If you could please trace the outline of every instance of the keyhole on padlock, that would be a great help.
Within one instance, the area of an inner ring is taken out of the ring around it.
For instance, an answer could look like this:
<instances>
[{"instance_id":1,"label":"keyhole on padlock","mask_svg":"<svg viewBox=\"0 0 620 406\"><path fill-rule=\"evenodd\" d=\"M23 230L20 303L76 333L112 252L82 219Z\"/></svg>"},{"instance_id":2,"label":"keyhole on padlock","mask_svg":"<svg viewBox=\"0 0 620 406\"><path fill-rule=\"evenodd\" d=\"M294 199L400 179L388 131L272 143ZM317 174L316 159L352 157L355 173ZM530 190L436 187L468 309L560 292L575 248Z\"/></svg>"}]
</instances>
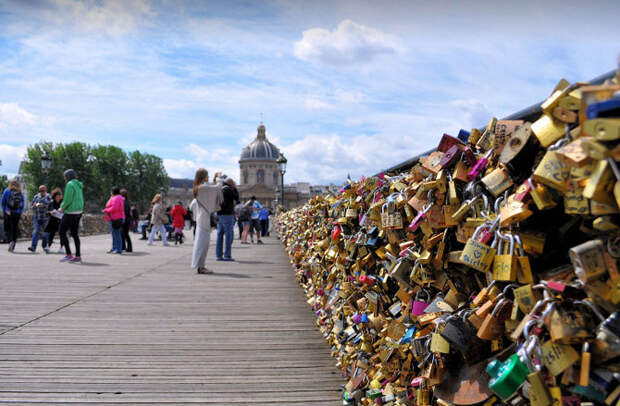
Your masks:
<instances>
[{"instance_id":1,"label":"keyhole on padlock","mask_svg":"<svg viewBox=\"0 0 620 406\"><path fill-rule=\"evenodd\" d=\"M518 138L512 138L509 143L511 148L517 148L521 145L522 141Z\"/></svg>"}]
</instances>

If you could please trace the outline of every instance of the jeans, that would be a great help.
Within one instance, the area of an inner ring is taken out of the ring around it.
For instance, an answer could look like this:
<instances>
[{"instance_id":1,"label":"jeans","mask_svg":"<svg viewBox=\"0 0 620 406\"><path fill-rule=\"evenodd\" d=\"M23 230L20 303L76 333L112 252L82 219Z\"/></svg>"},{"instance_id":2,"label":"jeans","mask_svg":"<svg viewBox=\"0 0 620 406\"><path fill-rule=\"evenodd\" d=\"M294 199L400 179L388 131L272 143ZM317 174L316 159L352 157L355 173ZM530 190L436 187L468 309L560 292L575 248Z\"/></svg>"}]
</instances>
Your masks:
<instances>
[{"instance_id":1,"label":"jeans","mask_svg":"<svg viewBox=\"0 0 620 406\"><path fill-rule=\"evenodd\" d=\"M120 253L122 252L122 225L121 228L116 229L112 226L112 222L110 220L109 226L112 237L112 251Z\"/></svg>"},{"instance_id":2,"label":"jeans","mask_svg":"<svg viewBox=\"0 0 620 406\"><path fill-rule=\"evenodd\" d=\"M80 220L83 214L64 214L62 218L60 223L59 232L61 243L65 248L66 255L69 256L72 254L67 235L67 232L70 231L70 233L73 238L75 245L76 257L81 257L81 252L80 250L81 246L81 242L79 236L79 228Z\"/></svg>"},{"instance_id":3,"label":"jeans","mask_svg":"<svg viewBox=\"0 0 620 406\"><path fill-rule=\"evenodd\" d=\"M33 225L34 223L34 229L32 237L31 244L32 248L36 250L38 243L39 239L42 238L42 248L45 249L48 247L48 234L44 231L49 221L49 218L45 219L34 218Z\"/></svg>"},{"instance_id":4,"label":"jeans","mask_svg":"<svg viewBox=\"0 0 620 406\"><path fill-rule=\"evenodd\" d=\"M154 237L157 231L159 231L161 235L162 239L162 242L165 246L167 243L167 232L165 227L162 223L162 225L153 225L149 236L148 243L150 245L152 245Z\"/></svg>"},{"instance_id":5,"label":"jeans","mask_svg":"<svg viewBox=\"0 0 620 406\"><path fill-rule=\"evenodd\" d=\"M230 259L231 257L231 248L234 237L234 224L235 222L234 215L218 215L217 237L216 242L216 257L219 259L223 258ZM225 246L224 255L222 255L224 240L225 242Z\"/></svg>"}]
</instances>

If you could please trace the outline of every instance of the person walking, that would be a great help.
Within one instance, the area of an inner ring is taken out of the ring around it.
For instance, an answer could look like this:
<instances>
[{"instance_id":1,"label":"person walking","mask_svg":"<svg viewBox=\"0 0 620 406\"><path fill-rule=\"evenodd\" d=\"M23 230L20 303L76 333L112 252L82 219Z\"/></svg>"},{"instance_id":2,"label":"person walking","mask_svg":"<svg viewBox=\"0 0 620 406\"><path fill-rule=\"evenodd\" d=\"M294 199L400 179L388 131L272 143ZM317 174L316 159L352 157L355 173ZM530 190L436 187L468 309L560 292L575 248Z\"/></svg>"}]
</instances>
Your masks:
<instances>
[{"instance_id":1,"label":"person walking","mask_svg":"<svg viewBox=\"0 0 620 406\"><path fill-rule=\"evenodd\" d=\"M17 239L19 235L19 223L24 207L24 199L20 184L16 179L11 179L8 186L3 192L0 200L4 216L4 220L7 233L7 238L9 243L8 252L14 252Z\"/></svg>"},{"instance_id":2,"label":"person walking","mask_svg":"<svg viewBox=\"0 0 620 406\"><path fill-rule=\"evenodd\" d=\"M51 202L49 214L50 214L50 218L45 230L46 233L48 233L48 250L53 243L54 237L58 231L62 216L62 215L59 211L63 197L62 192L60 188L55 188L51 193ZM59 249L59 253L64 253L62 242Z\"/></svg>"},{"instance_id":3,"label":"person walking","mask_svg":"<svg viewBox=\"0 0 620 406\"><path fill-rule=\"evenodd\" d=\"M256 233L257 240L257 244L263 244L261 238L261 234L259 216L259 212L261 208L262 210L262 206L256 199L253 195L250 200L253 210L252 209L251 221L250 232L252 243L254 243L254 233Z\"/></svg>"},{"instance_id":4,"label":"person walking","mask_svg":"<svg viewBox=\"0 0 620 406\"><path fill-rule=\"evenodd\" d=\"M47 192L47 188L44 184L39 187L39 193L33 197L31 207L34 213L33 218L33 224L34 228L31 241L31 246L27 249L32 252L35 252L40 238L42 241L42 249L47 253L49 253L48 242L48 234L45 230L50 219L51 201L51 197Z\"/></svg>"},{"instance_id":5,"label":"person walking","mask_svg":"<svg viewBox=\"0 0 620 406\"><path fill-rule=\"evenodd\" d=\"M170 213L173 219L173 223L172 224L174 228L175 245L179 244L183 244L183 231L185 223L185 216L187 215L187 211L184 208L180 200L172 209Z\"/></svg>"},{"instance_id":6,"label":"person walking","mask_svg":"<svg viewBox=\"0 0 620 406\"><path fill-rule=\"evenodd\" d=\"M77 173L72 169L67 169L64 173L64 178L66 183L64 195L59 212L63 213L59 228L59 232L61 243L65 248L66 256L60 260L61 262L82 263L81 254L79 232L80 221L84 210L83 183L77 179ZM75 256L72 255L67 232L70 232L75 244Z\"/></svg>"},{"instance_id":7,"label":"person walking","mask_svg":"<svg viewBox=\"0 0 620 406\"><path fill-rule=\"evenodd\" d=\"M259 214L260 232L262 237L264 237L268 235L269 223L269 209L265 207L263 207L259 210Z\"/></svg>"},{"instance_id":8,"label":"person walking","mask_svg":"<svg viewBox=\"0 0 620 406\"><path fill-rule=\"evenodd\" d=\"M153 245L153 240L155 235L157 231L159 231L162 239L163 246L168 246L167 241L167 232L165 226L169 220L164 207L161 194L156 194L152 200L151 221L152 226L147 245Z\"/></svg>"},{"instance_id":9,"label":"person walking","mask_svg":"<svg viewBox=\"0 0 620 406\"><path fill-rule=\"evenodd\" d=\"M208 170L201 168L196 171L193 188L193 194L197 205L191 209L195 212L197 226L196 231L196 236L194 240L192 260L192 268L197 270L198 274L213 274L212 270L205 267L205 263L210 243L211 223L211 214L220 210L223 199L222 186L217 184L207 184L208 180ZM220 177L219 171L214 177L215 180Z\"/></svg>"},{"instance_id":10,"label":"person walking","mask_svg":"<svg viewBox=\"0 0 620 406\"><path fill-rule=\"evenodd\" d=\"M125 189L121 189L120 194L124 200L123 206L124 210L125 219L122 225L121 231L122 251L130 253L133 251L131 238L129 234L133 227L133 219L134 221L133 212L135 211L135 207L132 207L129 201L128 191Z\"/></svg>"},{"instance_id":11,"label":"person walking","mask_svg":"<svg viewBox=\"0 0 620 406\"><path fill-rule=\"evenodd\" d=\"M223 200L220 211L217 212L218 218L216 248L216 257L218 261L235 261L231 256L231 249L234 238L234 227L235 219L234 212L235 202L237 202L240 197L233 179L227 177L222 188Z\"/></svg>"},{"instance_id":12,"label":"person walking","mask_svg":"<svg viewBox=\"0 0 620 406\"><path fill-rule=\"evenodd\" d=\"M241 244L249 244L247 240L248 236L250 232L251 224L251 219L253 208L251 201L247 201L243 206L240 211L240 215L239 220L243 227Z\"/></svg>"},{"instance_id":13,"label":"person walking","mask_svg":"<svg viewBox=\"0 0 620 406\"><path fill-rule=\"evenodd\" d=\"M103 210L105 214L105 221L109 223L110 232L112 237L112 248L107 252L114 254L122 254L122 229L125 219L124 198L121 196L119 187L114 186L111 190L111 196Z\"/></svg>"}]
</instances>

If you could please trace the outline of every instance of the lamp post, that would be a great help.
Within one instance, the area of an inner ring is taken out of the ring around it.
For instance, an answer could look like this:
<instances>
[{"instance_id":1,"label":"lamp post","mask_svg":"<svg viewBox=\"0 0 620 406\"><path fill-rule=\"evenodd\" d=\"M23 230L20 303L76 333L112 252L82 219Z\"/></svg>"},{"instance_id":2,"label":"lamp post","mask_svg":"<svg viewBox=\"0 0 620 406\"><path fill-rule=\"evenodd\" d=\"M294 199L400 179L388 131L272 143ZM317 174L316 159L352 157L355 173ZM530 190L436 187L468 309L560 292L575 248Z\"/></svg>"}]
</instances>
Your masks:
<instances>
[{"instance_id":1,"label":"lamp post","mask_svg":"<svg viewBox=\"0 0 620 406\"><path fill-rule=\"evenodd\" d=\"M47 187L47 177L49 174L51 170L52 163L52 159L46 151L41 157L41 168L42 172L44 175L44 183Z\"/></svg>"},{"instance_id":2,"label":"lamp post","mask_svg":"<svg viewBox=\"0 0 620 406\"><path fill-rule=\"evenodd\" d=\"M281 153L277 161L277 163L279 167L279 171L281 175L281 186L280 190L281 194L280 203L284 208L284 185L283 178L286 171L287 160L282 153Z\"/></svg>"}]
</instances>

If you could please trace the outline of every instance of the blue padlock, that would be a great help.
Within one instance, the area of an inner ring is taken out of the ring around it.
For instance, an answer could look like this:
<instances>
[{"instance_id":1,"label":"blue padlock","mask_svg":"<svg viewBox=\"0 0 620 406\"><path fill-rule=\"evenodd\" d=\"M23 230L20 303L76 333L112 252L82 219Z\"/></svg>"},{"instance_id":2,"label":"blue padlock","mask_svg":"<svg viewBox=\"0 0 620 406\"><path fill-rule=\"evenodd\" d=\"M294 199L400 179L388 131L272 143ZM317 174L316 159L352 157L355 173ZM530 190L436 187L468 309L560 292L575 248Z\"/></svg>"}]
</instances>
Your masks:
<instances>
[{"instance_id":1,"label":"blue padlock","mask_svg":"<svg viewBox=\"0 0 620 406\"><path fill-rule=\"evenodd\" d=\"M467 143L468 140L470 136L470 132L463 129L461 129L458 134L457 137L457 138L465 143Z\"/></svg>"}]
</instances>

